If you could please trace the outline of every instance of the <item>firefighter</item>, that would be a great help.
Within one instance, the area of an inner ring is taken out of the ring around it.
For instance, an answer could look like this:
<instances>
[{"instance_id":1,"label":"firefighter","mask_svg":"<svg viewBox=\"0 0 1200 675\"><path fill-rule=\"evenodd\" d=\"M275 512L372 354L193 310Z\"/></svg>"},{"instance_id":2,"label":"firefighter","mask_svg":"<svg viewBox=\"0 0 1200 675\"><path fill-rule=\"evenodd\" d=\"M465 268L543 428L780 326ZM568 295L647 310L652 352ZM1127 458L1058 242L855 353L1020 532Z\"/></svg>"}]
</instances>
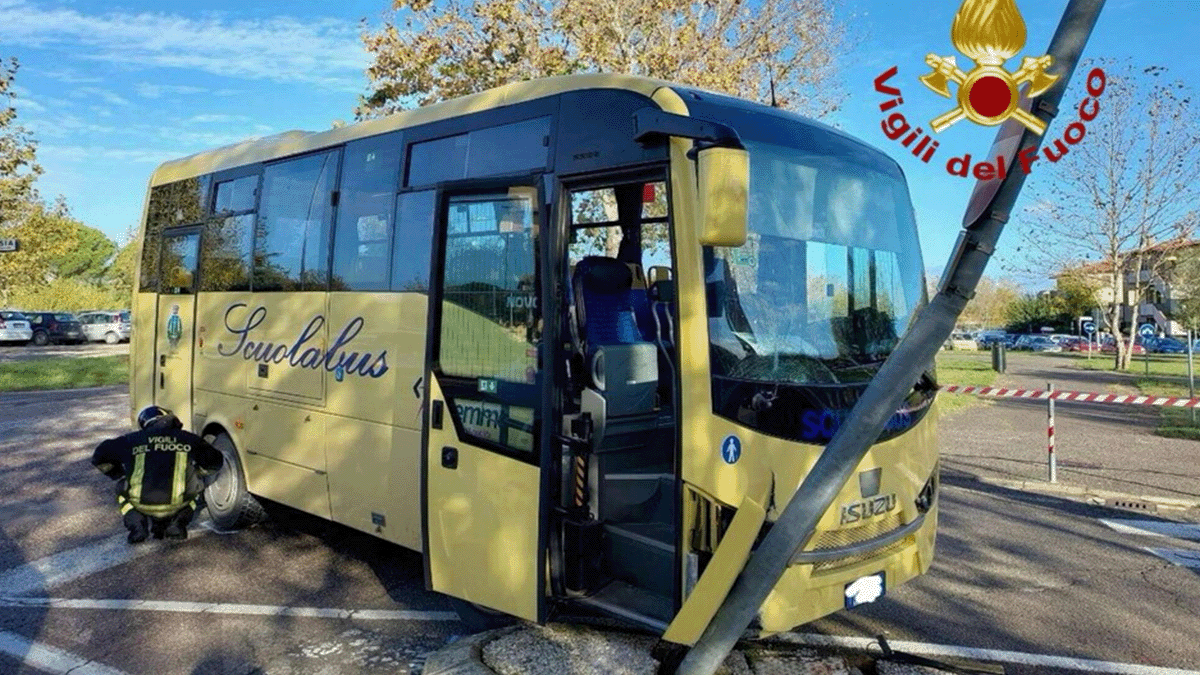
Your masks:
<instances>
[{"instance_id":1,"label":"firefighter","mask_svg":"<svg viewBox=\"0 0 1200 675\"><path fill-rule=\"evenodd\" d=\"M182 423L170 410L157 406L149 406L138 414L139 430L101 443L94 452L92 463L103 473L117 482L117 501L131 543L144 542L149 536L177 540L186 539L188 525L195 512L197 499L206 485L215 478L223 463L222 454L202 438L182 429Z\"/></svg>"}]
</instances>

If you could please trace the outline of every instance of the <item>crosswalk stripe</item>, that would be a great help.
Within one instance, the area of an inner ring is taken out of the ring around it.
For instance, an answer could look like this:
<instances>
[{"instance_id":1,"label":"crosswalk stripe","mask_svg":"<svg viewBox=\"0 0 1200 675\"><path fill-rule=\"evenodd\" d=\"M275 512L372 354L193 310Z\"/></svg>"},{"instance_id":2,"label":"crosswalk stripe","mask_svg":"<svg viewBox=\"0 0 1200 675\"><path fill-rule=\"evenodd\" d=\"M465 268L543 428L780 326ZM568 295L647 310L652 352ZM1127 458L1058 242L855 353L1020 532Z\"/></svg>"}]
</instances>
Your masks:
<instances>
[{"instance_id":1,"label":"crosswalk stripe","mask_svg":"<svg viewBox=\"0 0 1200 675\"><path fill-rule=\"evenodd\" d=\"M0 630L0 654L6 654L22 663L38 670L56 675L129 675L123 671L101 664L49 645L33 641L15 633Z\"/></svg>"},{"instance_id":2,"label":"crosswalk stripe","mask_svg":"<svg viewBox=\"0 0 1200 675\"><path fill-rule=\"evenodd\" d=\"M1164 521L1137 519L1100 519L1100 522L1117 532L1128 534L1168 537L1193 541L1200 541L1200 524L1181 523Z\"/></svg>"},{"instance_id":3,"label":"crosswalk stripe","mask_svg":"<svg viewBox=\"0 0 1200 675\"><path fill-rule=\"evenodd\" d=\"M1173 564L1184 567L1200 570L1200 551L1187 549L1168 549L1145 547L1145 550Z\"/></svg>"}]
</instances>

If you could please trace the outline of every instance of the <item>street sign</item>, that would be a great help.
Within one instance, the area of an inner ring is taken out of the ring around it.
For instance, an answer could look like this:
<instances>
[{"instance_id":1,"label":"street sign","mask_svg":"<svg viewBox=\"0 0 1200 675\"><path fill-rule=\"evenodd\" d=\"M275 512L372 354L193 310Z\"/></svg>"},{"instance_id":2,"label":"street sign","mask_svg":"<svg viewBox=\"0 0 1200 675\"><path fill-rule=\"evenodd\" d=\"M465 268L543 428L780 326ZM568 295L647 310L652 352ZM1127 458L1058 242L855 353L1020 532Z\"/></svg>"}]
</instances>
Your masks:
<instances>
[{"instance_id":1,"label":"street sign","mask_svg":"<svg viewBox=\"0 0 1200 675\"><path fill-rule=\"evenodd\" d=\"M16 252L19 247L17 238L4 238L0 240L0 252Z\"/></svg>"},{"instance_id":2,"label":"street sign","mask_svg":"<svg viewBox=\"0 0 1200 675\"><path fill-rule=\"evenodd\" d=\"M1086 321L1088 322L1084 322L1082 328L1084 332L1090 335L1094 333L1096 329L1095 323L1091 321Z\"/></svg>"},{"instance_id":3,"label":"street sign","mask_svg":"<svg viewBox=\"0 0 1200 675\"><path fill-rule=\"evenodd\" d=\"M1154 336L1156 331L1154 324L1145 323L1147 324L1142 324L1139 328L1139 334L1144 338L1149 338Z\"/></svg>"}]
</instances>

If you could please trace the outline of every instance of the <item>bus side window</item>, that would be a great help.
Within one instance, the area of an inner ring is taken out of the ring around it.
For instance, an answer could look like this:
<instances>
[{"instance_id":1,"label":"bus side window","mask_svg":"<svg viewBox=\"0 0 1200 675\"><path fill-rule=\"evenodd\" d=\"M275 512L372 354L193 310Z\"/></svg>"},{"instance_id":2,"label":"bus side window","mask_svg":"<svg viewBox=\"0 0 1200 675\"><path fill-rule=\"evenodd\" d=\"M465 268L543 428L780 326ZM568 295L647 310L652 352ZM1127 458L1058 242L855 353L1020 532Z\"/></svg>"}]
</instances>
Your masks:
<instances>
[{"instance_id":1,"label":"bus side window","mask_svg":"<svg viewBox=\"0 0 1200 675\"><path fill-rule=\"evenodd\" d=\"M396 200L396 223L392 261L391 290L404 291L427 292L429 287L429 272L436 204L436 190L401 193Z\"/></svg>"},{"instance_id":2,"label":"bus side window","mask_svg":"<svg viewBox=\"0 0 1200 675\"><path fill-rule=\"evenodd\" d=\"M388 289L393 223L393 196L397 190L400 159L403 146L399 133L349 143L346 148L342 173L336 230L334 234L334 255L332 275L332 291L356 290L379 291Z\"/></svg>"},{"instance_id":3,"label":"bus side window","mask_svg":"<svg viewBox=\"0 0 1200 675\"><path fill-rule=\"evenodd\" d=\"M200 223L206 212L206 198L210 181L208 177L196 177L154 187L151 191L144 232L139 290L145 292L157 292L159 288L159 258L161 250L161 235L163 228Z\"/></svg>"},{"instance_id":4,"label":"bus side window","mask_svg":"<svg viewBox=\"0 0 1200 675\"><path fill-rule=\"evenodd\" d=\"M340 151L333 150L269 165L263 171L263 190L256 232L253 282L255 291L325 290L328 285L328 242L333 209L331 199Z\"/></svg>"},{"instance_id":5,"label":"bus side window","mask_svg":"<svg viewBox=\"0 0 1200 675\"><path fill-rule=\"evenodd\" d=\"M202 291L250 291L250 273L254 226L254 213L259 182L259 174L254 174L216 182L214 193L213 215L205 224L204 235L201 240L200 267L200 283Z\"/></svg>"}]
</instances>

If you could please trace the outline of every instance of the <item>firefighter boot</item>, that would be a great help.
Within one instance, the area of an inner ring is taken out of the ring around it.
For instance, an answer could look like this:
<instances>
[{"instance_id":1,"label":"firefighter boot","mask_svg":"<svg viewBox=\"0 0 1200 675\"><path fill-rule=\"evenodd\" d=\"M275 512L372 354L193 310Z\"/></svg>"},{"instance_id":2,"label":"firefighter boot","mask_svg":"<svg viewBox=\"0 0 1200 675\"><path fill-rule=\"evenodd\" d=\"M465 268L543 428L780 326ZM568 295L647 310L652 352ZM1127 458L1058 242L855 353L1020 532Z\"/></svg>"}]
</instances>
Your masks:
<instances>
[{"instance_id":1,"label":"firefighter boot","mask_svg":"<svg viewBox=\"0 0 1200 675\"><path fill-rule=\"evenodd\" d=\"M193 517L194 509L190 506L186 506L169 519L164 531L165 538L171 540L183 540L187 538L187 527Z\"/></svg>"},{"instance_id":2,"label":"firefighter boot","mask_svg":"<svg viewBox=\"0 0 1200 675\"><path fill-rule=\"evenodd\" d=\"M148 537L150 533L148 520L146 516L134 510L131 510L123 516L123 521L128 531L127 541L132 544L144 542Z\"/></svg>"}]
</instances>

